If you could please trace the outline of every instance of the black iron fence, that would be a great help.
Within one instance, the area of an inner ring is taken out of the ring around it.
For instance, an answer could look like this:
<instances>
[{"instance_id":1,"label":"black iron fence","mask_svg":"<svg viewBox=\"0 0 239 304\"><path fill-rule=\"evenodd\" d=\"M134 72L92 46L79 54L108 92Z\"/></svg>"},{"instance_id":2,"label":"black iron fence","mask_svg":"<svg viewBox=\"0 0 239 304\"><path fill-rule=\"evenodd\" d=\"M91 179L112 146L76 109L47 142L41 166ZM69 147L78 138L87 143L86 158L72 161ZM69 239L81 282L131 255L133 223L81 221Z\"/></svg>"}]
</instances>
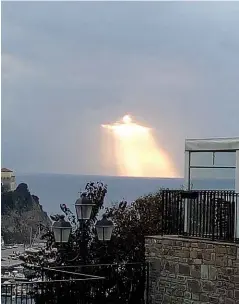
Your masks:
<instances>
[{"instance_id":1,"label":"black iron fence","mask_svg":"<svg viewBox=\"0 0 239 304\"><path fill-rule=\"evenodd\" d=\"M135 303L144 304L148 303L148 263L128 263L126 264L108 264L92 265L68 266L48 269L44 268L35 268L36 276L39 280L34 282L14 283L1 284L1 303L10 304L10 303L25 304L64 304L68 303L73 304L128 304Z\"/></svg>"},{"instance_id":2,"label":"black iron fence","mask_svg":"<svg viewBox=\"0 0 239 304\"><path fill-rule=\"evenodd\" d=\"M196 237L207 238L212 240L233 241L238 241L235 236L236 229L235 225L238 217L236 210L239 203L239 195L233 191L192 191L170 190L162 190L162 234L176 235Z\"/></svg>"}]
</instances>

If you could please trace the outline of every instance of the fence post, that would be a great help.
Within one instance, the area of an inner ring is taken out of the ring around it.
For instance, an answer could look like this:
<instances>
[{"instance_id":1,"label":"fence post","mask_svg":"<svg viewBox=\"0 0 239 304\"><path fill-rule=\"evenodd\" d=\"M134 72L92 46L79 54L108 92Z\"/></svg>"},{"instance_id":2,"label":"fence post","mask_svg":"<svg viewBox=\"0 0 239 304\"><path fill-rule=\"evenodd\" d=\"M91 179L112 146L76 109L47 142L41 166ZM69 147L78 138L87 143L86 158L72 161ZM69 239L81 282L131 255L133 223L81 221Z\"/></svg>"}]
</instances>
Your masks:
<instances>
[{"instance_id":1,"label":"fence post","mask_svg":"<svg viewBox=\"0 0 239 304\"><path fill-rule=\"evenodd\" d=\"M185 161L184 178L184 190L189 191L190 189L190 153L189 151L185 151L185 156L184 163ZM184 234L187 234L188 232L188 199L186 198L182 201L184 201Z\"/></svg>"},{"instance_id":2,"label":"fence post","mask_svg":"<svg viewBox=\"0 0 239 304\"><path fill-rule=\"evenodd\" d=\"M145 300L146 304L149 304L149 268L150 262L148 261L147 260L145 265L146 267L146 298Z\"/></svg>"},{"instance_id":3,"label":"fence post","mask_svg":"<svg viewBox=\"0 0 239 304\"><path fill-rule=\"evenodd\" d=\"M239 192L239 150L236 150L236 167L235 172L235 193L236 191L235 200L235 214L234 218L235 228L235 239L239 239L239 208L238 195L237 195Z\"/></svg>"},{"instance_id":4,"label":"fence post","mask_svg":"<svg viewBox=\"0 0 239 304\"><path fill-rule=\"evenodd\" d=\"M212 234L212 239L214 242L215 238L215 230L216 222L218 215L218 203L216 203L215 198L216 200L215 192L211 192L210 195L210 214L211 218L209 222L211 227L211 229L209 229L209 235Z\"/></svg>"},{"instance_id":5,"label":"fence post","mask_svg":"<svg viewBox=\"0 0 239 304\"><path fill-rule=\"evenodd\" d=\"M186 197L184 200L183 198L184 204L184 235L187 235L188 233L188 204L189 206L188 201L188 200Z\"/></svg>"},{"instance_id":6,"label":"fence post","mask_svg":"<svg viewBox=\"0 0 239 304\"><path fill-rule=\"evenodd\" d=\"M161 215L161 225L160 229L161 235L164 235L165 229L165 223L164 219L165 215L165 190L162 190L162 200Z\"/></svg>"}]
</instances>

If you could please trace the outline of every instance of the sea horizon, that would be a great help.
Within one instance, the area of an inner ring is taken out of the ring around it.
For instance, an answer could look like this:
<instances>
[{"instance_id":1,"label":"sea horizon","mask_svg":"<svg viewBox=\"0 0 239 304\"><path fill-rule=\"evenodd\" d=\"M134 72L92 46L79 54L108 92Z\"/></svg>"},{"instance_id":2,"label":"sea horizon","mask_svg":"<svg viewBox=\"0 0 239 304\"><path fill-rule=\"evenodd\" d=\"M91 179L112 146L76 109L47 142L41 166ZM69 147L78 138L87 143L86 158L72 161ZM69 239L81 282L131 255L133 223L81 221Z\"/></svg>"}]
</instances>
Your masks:
<instances>
[{"instance_id":1,"label":"sea horizon","mask_svg":"<svg viewBox=\"0 0 239 304\"><path fill-rule=\"evenodd\" d=\"M164 180L171 179L180 179L184 180L184 177L166 177L158 176L160 177L142 176L133 176L119 175L115 175L93 174L89 174L71 173L63 173L45 172L18 172L18 174L17 175L22 177L25 176L63 176L61 175L68 176L75 176L80 177L78 176L91 177L112 178L117 178L136 179L166 179Z\"/></svg>"},{"instance_id":2,"label":"sea horizon","mask_svg":"<svg viewBox=\"0 0 239 304\"><path fill-rule=\"evenodd\" d=\"M108 189L105 199L104 205L107 207L118 203L123 200L125 200L130 203L138 198L148 194L156 192L163 188L176 189L181 189L184 184L184 178L167 178L133 177L113 176L91 175L63 174L55 173L39 173L35 174L29 173L17 174L16 179L17 184L22 183L26 183L28 186L31 194L38 196L41 204L43 208L49 215L60 212L59 205L64 203L72 209L76 200L78 197L78 193L84 191L84 188L87 182L102 182L107 185ZM233 189L234 185L232 180L227 179L213 180L198 179L193 182L194 186L193 189Z\"/></svg>"}]
</instances>

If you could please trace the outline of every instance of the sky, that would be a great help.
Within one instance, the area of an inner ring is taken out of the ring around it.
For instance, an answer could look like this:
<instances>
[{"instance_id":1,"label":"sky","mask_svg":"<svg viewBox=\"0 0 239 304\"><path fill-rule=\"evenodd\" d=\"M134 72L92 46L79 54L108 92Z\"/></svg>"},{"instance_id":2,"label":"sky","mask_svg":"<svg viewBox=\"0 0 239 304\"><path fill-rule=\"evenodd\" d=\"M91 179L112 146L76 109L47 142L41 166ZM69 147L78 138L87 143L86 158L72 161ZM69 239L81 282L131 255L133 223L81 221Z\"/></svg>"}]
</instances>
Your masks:
<instances>
[{"instance_id":1,"label":"sky","mask_svg":"<svg viewBox=\"0 0 239 304\"><path fill-rule=\"evenodd\" d=\"M114 163L105 167L104 152L108 147L103 146L101 124L110 123L129 113L139 122L154 129L154 134L159 146L167 152L181 176L183 172L185 138L226 137L238 136L239 97L239 2L68 2L2 2L2 166L9 167L20 173L31 173L35 172L113 175L117 174Z\"/></svg>"}]
</instances>

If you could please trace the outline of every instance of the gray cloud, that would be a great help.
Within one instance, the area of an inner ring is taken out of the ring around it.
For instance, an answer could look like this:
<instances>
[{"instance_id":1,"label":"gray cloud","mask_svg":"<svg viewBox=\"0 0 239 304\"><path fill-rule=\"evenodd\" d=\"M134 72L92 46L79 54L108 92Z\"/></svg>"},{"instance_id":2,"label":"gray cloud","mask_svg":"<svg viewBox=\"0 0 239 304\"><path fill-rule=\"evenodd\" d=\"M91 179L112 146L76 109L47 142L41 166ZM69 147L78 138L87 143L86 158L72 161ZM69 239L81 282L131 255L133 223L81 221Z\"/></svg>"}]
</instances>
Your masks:
<instances>
[{"instance_id":1,"label":"gray cloud","mask_svg":"<svg viewBox=\"0 0 239 304\"><path fill-rule=\"evenodd\" d=\"M239 76L239 4L235 2L150 2L3 2L2 7L2 158L3 164L22 172L58 172L100 174L115 174L114 165L106 169L102 160L100 123L115 121L127 111L146 124L154 128L158 141L168 151L181 173L183 166L184 137L238 136L239 92L238 82Z\"/></svg>"}]
</instances>

